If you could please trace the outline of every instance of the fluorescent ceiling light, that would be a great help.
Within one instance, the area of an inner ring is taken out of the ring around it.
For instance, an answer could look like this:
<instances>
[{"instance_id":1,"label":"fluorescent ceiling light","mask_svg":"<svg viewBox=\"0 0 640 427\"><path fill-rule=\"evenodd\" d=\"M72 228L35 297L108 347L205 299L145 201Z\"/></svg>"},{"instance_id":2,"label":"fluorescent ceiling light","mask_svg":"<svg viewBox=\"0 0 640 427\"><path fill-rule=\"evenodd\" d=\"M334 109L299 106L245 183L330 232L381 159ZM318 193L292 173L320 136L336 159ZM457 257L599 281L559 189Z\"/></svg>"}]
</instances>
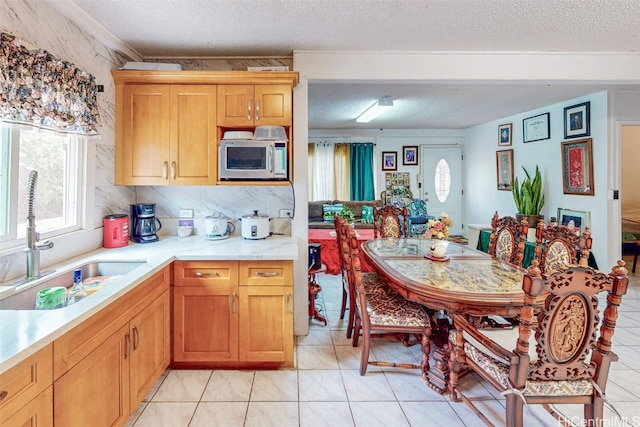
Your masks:
<instances>
[{"instance_id":1,"label":"fluorescent ceiling light","mask_svg":"<svg viewBox=\"0 0 640 427\"><path fill-rule=\"evenodd\" d=\"M390 97L384 97L375 103L366 110L356 118L356 122L361 123L367 123L369 122L385 111L389 110L393 105L393 99Z\"/></svg>"}]
</instances>

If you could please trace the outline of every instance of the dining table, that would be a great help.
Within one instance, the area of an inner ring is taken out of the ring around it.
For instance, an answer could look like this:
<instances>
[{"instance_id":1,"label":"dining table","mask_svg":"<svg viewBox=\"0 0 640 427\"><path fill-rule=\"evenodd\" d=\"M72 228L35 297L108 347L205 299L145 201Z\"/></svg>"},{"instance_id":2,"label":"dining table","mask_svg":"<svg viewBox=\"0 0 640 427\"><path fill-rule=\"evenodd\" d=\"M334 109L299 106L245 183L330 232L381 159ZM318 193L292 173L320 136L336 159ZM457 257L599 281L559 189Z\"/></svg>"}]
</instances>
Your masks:
<instances>
[{"instance_id":1,"label":"dining table","mask_svg":"<svg viewBox=\"0 0 640 427\"><path fill-rule=\"evenodd\" d=\"M422 374L429 387L441 394L447 391L449 369L448 365L449 349L447 336L449 329L448 314L461 313L479 319L491 315L507 318L519 315L524 303L524 294L522 287L525 270L497 259L481 251L454 242L415 238L383 238L362 242L360 251L371 263L375 269L388 283L390 287L408 300L416 302L437 313L430 341L437 345L423 346ZM446 246L445 257L437 258L432 255L432 246L438 244ZM429 366L429 350L433 347L434 366ZM541 306L545 297L540 297L534 304Z\"/></svg>"}]
</instances>

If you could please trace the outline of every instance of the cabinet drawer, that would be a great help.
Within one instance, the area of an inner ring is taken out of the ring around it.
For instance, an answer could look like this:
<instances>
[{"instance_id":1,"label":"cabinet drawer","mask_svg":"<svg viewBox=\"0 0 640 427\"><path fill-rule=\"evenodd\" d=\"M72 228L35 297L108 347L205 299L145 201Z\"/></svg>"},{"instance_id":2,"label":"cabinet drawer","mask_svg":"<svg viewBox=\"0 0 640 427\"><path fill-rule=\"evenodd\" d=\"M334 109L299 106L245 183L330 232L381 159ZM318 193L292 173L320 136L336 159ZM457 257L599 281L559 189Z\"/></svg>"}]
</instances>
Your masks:
<instances>
[{"instance_id":1,"label":"cabinet drawer","mask_svg":"<svg viewBox=\"0 0 640 427\"><path fill-rule=\"evenodd\" d=\"M53 344L50 344L45 347L7 371L0 375L0 412L2 416L3 423L7 417L16 412L53 383Z\"/></svg>"},{"instance_id":2,"label":"cabinet drawer","mask_svg":"<svg viewBox=\"0 0 640 427\"><path fill-rule=\"evenodd\" d=\"M54 425L53 418L53 386L49 386L45 391L41 393L35 398L29 402L15 413L7 418L5 418L4 409L0 418L0 427L13 427L17 426L40 427L50 427Z\"/></svg>"},{"instance_id":3,"label":"cabinet drawer","mask_svg":"<svg viewBox=\"0 0 640 427\"><path fill-rule=\"evenodd\" d=\"M292 261L241 261L239 265L240 269L239 276L239 285L243 286L260 285L283 286L290 286L293 282Z\"/></svg>"},{"instance_id":4,"label":"cabinet drawer","mask_svg":"<svg viewBox=\"0 0 640 427\"><path fill-rule=\"evenodd\" d=\"M238 265L237 261L176 261L174 264L174 286L185 286L222 285L227 286L236 284L238 280Z\"/></svg>"}]
</instances>

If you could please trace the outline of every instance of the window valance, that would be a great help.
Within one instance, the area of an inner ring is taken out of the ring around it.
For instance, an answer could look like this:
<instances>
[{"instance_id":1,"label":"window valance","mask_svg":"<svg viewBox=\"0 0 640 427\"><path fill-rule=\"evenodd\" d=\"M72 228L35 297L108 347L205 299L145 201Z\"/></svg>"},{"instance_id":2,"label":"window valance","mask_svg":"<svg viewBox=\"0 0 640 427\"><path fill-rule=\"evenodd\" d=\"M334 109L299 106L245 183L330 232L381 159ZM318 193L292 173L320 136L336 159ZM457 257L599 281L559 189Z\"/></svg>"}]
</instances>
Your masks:
<instances>
[{"instance_id":1,"label":"window valance","mask_svg":"<svg viewBox=\"0 0 640 427\"><path fill-rule=\"evenodd\" d=\"M47 51L40 49L31 50L19 43L15 36L0 31L0 121L23 124L65 132L86 135L96 135L100 120L97 102L95 78L90 74L78 68L72 63L58 59Z\"/></svg>"}]
</instances>

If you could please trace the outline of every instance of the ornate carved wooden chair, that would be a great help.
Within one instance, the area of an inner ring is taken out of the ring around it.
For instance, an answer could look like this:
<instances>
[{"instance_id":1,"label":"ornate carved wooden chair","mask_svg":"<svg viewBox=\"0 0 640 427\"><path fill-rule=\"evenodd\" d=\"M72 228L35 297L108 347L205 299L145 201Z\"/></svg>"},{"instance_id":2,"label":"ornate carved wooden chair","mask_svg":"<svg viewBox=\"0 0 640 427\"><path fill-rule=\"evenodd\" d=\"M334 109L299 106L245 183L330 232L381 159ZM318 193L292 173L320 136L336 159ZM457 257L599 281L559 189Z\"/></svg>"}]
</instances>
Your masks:
<instances>
[{"instance_id":1,"label":"ornate carved wooden chair","mask_svg":"<svg viewBox=\"0 0 640 427\"><path fill-rule=\"evenodd\" d=\"M409 237L405 234L408 230L408 211L405 205L401 208L390 205L378 208L374 206L374 238L383 237L393 237L397 238L402 237Z\"/></svg>"},{"instance_id":2,"label":"ornate carved wooden chair","mask_svg":"<svg viewBox=\"0 0 640 427\"><path fill-rule=\"evenodd\" d=\"M536 245L534 255L534 259L538 261L542 274L549 274L560 269L565 266L570 265L577 264L577 250L579 246L579 238L574 232L565 226L554 226L546 227L543 220L539 220L536 230Z\"/></svg>"},{"instance_id":3,"label":"ornate carved wooden chair","mask_svg":"<svg viewBox=\"0 0 640 427\"><path fill-rule=\"evenodd\" d=\"M348 316L346 337L351 338L353 333L356 308L356 292L355 288L350 290L348 276L348 269L344 261L342 254L342 242L348 240L349 227L348 223L340 217L334 216L334 224L336 232L336 238L340 255L340 260L343 289L343 295L340 318L343 319L345 312L347 294L349 303L349 316ZM388 293L393 292L382 278L376 272L362 272L362 281L367 293L374 293L383 292Z\"/></svg>"},{"instance_id":4,"label":"ornate carved wooden chair","mask_svg":"<svg viewBox=\"0 0 640 427\"><path fill-rule=\"evenodd\" d=\"M453 330L449 336L453 345L450 355L450 393L453 400L463 399L490 426L489 420L458 390L458 380L462 369L470 368L506 396L506 426L523 426L523 404L540 404L559 420L568 421L549 405L571 403L584 405L584 425L595 426L601 424L594 420L602 419L608 373L612 362L617 361L617 356L611 350L612 340L622 296L627 292L628 280L624 261L619 261L608 275L592 268L575 265L543 277L538 265L535 259L523 278L524 304L517 327L511 330L489 330L475 328L463 314L453 314ZM601 314L598 310L598 294L607 292L606 308ZM540 310L536 320L533 313ZM539 307L542 298L545 304Z\"/></svg>"},{"instance_id":5,"label":"ornate carved wooden chair","mask_svg":"<svg viewBox=\"0 0 640 427\"><path fill-rule=\"evenodd\" d=\"M524 254L525 241L527 236L528 226L526 218L520 223L513 217L509 216L499 217L496 210L491 222L492 228L488 252L491 256L519 267L522 266L522 262Z\"/></svg>"},{"instance_id":6,"label":"ornate carved wooden chair","mask_svg":"<svg viewBox=\"0 0 640 427\"><path fill-rule=\"evenodd\" d=\"M385 292L369 293L364 284L360 265L359 246L353 227L348 226L348 238L342 242L343 254L345 264L349 269L349 278L350 288L354 289L356 299L355 324L352 342L354 347L358 347L359 337L362 332L363 342L360 367L361 376L366 374L368 364L404 368L410 368L428 370L428 356L430 347L431 324L429 315L421 305L407 300L396 292ZM370 338L384 336L394 336L402 340L406 346L405 340L411 334L416 335L423 348L423 360L421 365L381 361L369 362Z\"/></svg>"}]
</instances>

